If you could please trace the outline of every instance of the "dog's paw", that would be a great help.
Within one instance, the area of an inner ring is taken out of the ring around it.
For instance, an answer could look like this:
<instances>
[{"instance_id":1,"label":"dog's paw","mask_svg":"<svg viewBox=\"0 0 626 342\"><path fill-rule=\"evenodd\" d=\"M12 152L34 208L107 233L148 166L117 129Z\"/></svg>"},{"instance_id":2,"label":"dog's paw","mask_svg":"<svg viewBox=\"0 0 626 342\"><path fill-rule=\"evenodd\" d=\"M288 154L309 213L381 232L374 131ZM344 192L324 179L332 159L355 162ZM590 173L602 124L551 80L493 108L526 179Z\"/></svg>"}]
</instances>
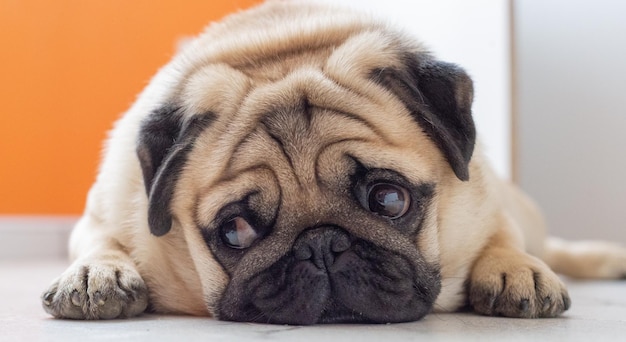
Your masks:
<instances>
[{"instance_id":1,"label":"dog's paw","mask_svg":"<svg viewBox=\"0 0 626 342\"><path fill-rule=\"evenodd\" d=\"M109 319L129 317L141 314L146 308L148 304L148 290L143 280L134 267L124 263L113 261L96 261L84 263L75 263L56 280L42 296L44 310L56 318L83 319Z\"/></svg>"},{"instance_id":2,"label":"dog's paw","mask_svg":"<svg viewBox=\"0 0 626 342\"><path fill-rule=\"evenodd\" d=\"M567 310L570 306L570 299L566 287L556 274L549 269L543 262L528 255L517 255L507 257L489 256L479 259L472 272L469 283L468 294L469 303L476 312L487 315L526 318L549 317L555 317Z\"/></svg>"}]
</instances>

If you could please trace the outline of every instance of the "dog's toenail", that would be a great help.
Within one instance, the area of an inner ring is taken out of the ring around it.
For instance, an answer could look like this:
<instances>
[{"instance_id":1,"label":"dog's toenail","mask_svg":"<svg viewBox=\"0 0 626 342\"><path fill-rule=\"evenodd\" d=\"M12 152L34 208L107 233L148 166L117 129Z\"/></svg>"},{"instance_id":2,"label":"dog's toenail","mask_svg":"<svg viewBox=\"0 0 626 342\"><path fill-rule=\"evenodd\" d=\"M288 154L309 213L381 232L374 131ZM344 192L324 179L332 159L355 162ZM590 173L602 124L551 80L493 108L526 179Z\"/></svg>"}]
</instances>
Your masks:
<instances>
[{"instance_id":1,"label":"dog's toenail","mask_svg":"<svg viewBox=\"0 0 626 342\"><path fill-rule=\"evenodd\" d=\"M54 293L52 292L46 292L43 297L43 301L46 306L50 306L54 296Z\"/></svg>"},{"instance_id":2,"label":"dog's toenail","mask_svg":"<svg viewBox=\"0 0 626 342\"><path fill-rule=\"evenodd\" d=\"M74 290L72 293L71 297L72 303L76 306L81 306L80 296L77 290Z\"/></svg>"},{"instance_id":3,"label":"dog's toenail","mask_svg":"<svg viewBox=\"0 0 626 342\"><path fill-rule=\"evenodd\" d=\"M529 299L522 299L519 304L519 309L524 312L528 311L529 307Z\"/></svg>"},{"instance_id":4,"label":"dog's toenail","mask_svg":"<svg viewBox=\"0 0 626 342\"><path fill-rule=\"evenodd\" d=\"M95 305L101 306L105 304L105 301L102 295L98 290L94 295L93 298L93 302L97 304Z\"/></svg>"},{"instance_id":5,"label":"dog's toenail","mask_svg":"<svg viewBox=\"0 0 626 342\"><path fill-rule=\"evenodd\" d=\"M543 309L541 310L545 311L547 310L551 307L552 303L552 300L550 296L548 296L544 298L543 303Z\"/></svg>"},{"instance_id":6,"label":"dog's toenail","mask_svg":"<svg viewBox=\"0 0 626 342\"><path fill-rule=\"evenodd\" d=\"M562 296L564 305L564 310L568 310L569 309L571 305L571 301L568 295L564 295Z\"/></svg>"}]
</instances>

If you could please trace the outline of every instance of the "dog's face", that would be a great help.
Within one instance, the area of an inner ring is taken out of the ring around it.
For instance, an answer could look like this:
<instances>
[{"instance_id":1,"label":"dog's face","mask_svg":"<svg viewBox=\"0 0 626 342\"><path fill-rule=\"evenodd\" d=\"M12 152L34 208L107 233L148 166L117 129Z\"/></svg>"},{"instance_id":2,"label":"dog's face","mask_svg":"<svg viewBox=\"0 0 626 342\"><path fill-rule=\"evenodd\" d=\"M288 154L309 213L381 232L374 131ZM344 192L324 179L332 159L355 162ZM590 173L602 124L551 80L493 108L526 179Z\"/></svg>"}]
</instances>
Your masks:
<instances>
[{"instance_id":1,"label":"dog's face","mask_svg":"<svg viewBox=\"0 0 626 342\"><path fill-rule=\"evenodd\" d=\"M472 92L470 79L457 67L436 61L420 48L381 27L353 19L293 37L286 30L279 34L264 34L261 46L252 38L210 53L216 35L209 34L194 43L175 66L180 69L169 86L173 90L142 123L137 150L149 199L149 222L152 234L171 241L193 258L209 310L219 318L230 320L301 324L324 322L393 322L417 320L429 312L441 288L437 216L439 188L468 178L468 165L474 142L474 129L470 112ZM235 19L231 26L247 32Z\"/></svg>"}]
</instances>

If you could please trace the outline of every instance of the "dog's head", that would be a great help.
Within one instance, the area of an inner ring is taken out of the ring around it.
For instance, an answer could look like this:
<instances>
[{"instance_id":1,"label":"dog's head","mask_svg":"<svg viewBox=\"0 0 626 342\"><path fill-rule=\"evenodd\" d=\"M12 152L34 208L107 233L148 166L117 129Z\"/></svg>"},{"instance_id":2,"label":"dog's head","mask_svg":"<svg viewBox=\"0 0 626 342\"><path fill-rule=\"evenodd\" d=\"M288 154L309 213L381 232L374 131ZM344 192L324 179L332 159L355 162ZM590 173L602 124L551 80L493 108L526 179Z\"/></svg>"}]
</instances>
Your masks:
<instances>
[{"instance_id":1,"label":"dog's head","mask_svg":"<svg viewBox=\"0 0 626 342\"><path fill-rule=\"evenodd\" d=\"M475 132L471 116L472 86L469 77L458 67L435 60L429 53L406 37L352 14L313 7L306 11L282 3L269 5L231 18L207 31L171 64L170 96L142 121L137 150L149 199L149 227L155 236L182 235L195 264L209 310L220 319L301 324L324 322L399 322L419 319L430 311L441 287L437 227L437 196L440 186L469 179L468 165L474 146Z\"/></svg>"}]
</instances>

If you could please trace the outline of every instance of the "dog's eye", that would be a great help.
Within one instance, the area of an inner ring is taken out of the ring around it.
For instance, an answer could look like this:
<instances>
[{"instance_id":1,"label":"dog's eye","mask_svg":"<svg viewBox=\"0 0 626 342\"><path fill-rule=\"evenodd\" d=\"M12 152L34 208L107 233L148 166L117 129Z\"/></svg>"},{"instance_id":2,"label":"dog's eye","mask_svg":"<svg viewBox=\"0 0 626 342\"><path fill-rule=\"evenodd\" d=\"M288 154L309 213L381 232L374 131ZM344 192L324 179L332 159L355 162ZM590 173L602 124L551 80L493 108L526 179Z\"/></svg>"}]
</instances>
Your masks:
<instances>
[{"instance_id":1,"label":"dog's eye","mask_svg":"<svg viewBox=\"0 0 626 342\"><path fill-rule=\"evenodd\" d=\"M241 217L235 217L223 225L220 232L223 240L229 247L237 249L244 249L250 247L259 237L259 235L245 219Z\"/></svg>"},{"instance_id":2,"label":"dog's eye","mask_svg":"<svg viewBox=\"0 0 626 342\"><path fill-rule=\"evenodd\" d=\"M392 184L384 183L378 183L371 186L368 192L368 209L372 212L382 216L394 219L401 217L408 211L410 203L410 196L408 191L401 187Z\"/></svg>"}]
</instances>

